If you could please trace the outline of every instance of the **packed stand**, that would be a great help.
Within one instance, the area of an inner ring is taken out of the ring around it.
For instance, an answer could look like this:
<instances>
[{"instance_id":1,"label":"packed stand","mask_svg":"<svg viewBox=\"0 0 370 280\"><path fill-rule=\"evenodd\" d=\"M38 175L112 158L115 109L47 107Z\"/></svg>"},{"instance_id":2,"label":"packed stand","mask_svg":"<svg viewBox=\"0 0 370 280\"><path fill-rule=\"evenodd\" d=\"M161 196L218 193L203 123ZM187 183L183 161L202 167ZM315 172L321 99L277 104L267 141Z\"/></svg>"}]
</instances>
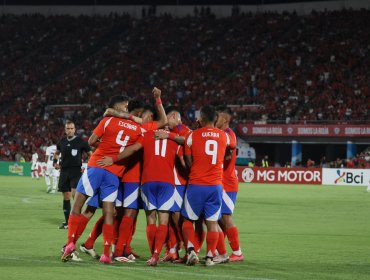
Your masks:
<instances>
[{"instance_id":1,"label":"packed stand","mask_svg":"<svg viewBox=\"0 0 370 280\"><path fill-rule=\"evenodd\" d=\"M45 17L40 15L4 16L0 17L0 126L1 160L15 160L15 152L20 149L28 161L31 153L49 140L55 142L63 133L63 120L67 117L64 108L47 105L83 104L68 117L74 119L78 128L87 136L100 119L109 96L122 93L151 102L151 87L158 85L163 89L165 103L179 106L184 113L185 121L190 124L194 121L195 113L202 105L213 104L255 105L251 111L248 106L235 109L234 123L254 121L273 122L312 122L317 121L334 122L364 122L369 119L369 104L363 101L370 99L369 53L370 39L370 11L343 11L315 13L303 17L293 14L244 14L218 19L210 15L175 18L167 15L136 20L126 16L109 16L79 17L63 16Z\"/></svg>"}]
</instances>

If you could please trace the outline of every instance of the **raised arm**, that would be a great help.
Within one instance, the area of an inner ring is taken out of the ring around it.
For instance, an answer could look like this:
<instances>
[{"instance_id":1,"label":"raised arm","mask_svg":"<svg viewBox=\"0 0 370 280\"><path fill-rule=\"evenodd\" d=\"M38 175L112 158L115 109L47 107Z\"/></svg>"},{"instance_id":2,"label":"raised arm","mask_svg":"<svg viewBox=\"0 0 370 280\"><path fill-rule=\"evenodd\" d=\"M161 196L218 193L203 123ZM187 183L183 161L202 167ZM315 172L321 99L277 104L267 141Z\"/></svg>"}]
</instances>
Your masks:
<instances>
[{"instance_id":1,"label":"raised arm","mask_svg":"<svg viewBox=\"0 0 370 280\"><path fill-rule=\"evenodd\" d=\"M167 123L168 122L166 114L161 100L161 90L155 87L154 88L152 92L156 101L156 107L158 114L159 119L157 121L159 129L160 128L164 127Z\"/></svg>"}]
</instances>

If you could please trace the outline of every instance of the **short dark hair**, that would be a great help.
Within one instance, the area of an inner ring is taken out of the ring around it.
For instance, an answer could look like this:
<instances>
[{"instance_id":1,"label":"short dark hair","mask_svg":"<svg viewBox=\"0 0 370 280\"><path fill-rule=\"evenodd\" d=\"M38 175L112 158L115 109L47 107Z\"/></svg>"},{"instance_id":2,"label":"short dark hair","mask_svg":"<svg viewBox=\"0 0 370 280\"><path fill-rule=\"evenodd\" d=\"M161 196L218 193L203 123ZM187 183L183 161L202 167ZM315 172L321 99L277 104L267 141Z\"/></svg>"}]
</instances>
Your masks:
<instances>
[{"instance_id":1,"label":"short dark hair","mask_svg":"<svg viewBox=\"0 0 370 280\"><path fill-rule=\"evenodd\" d=\"M225 105L221 105L219 106L218 106L216 110L217 110L218 113L224 113L229 115L232 116L232 112L230 108Z\"/></svg>"},{"instance_id":2,"label":"short dark hair","mask_svg":"<svg viewBox=\"0 0 370 280\"><path fill-rule=\"evenodd\" d=\"M176 106L168 106L165 110L165 111L167 115L172 112L179 112L177 113L181 114L179 110Z\"/></svg>"},{"instance_id":3,"label":"short dark hair","mask_svg":"<svg viewBox=\"0 0 370 280\"><path fill-rule=\"evenodd\" d=\"M203 106L200 111L200 115L201 115L203 121L207 123L214 123L216 120L216 111L214 107L210 105L206 105L208 106Z\"/></svg>"},{"instance_id":4,"label":"short dark hair","mask_svg":"<svg viewBox=\"0 0 370 280\"><path fill-rule=\"evenodd\" d=\"M125 95L114 95L116 96L112 96L109 101L108 106L109 108L113 108L115 104L116 105L118 103L124 102L128 102L129 100L129 98Z\"/></svg>"},{"instance_id":5,"label":"short dark hair","mask_svg":"<svg viewBox=\"0 0 370 280\"><path fill-rule=\"evenodd\" d=\"M154 107L152 105L146 104L145 106L144 104L144 108L143 106L144 110L143 113L147 111L149 111L153 113L153 120L156 120L158 118L158 114Z\"/></svg>"},{"instance_id":6,"label":"short dark hair","mask_svg":"<svg viewBox=\"0 0 370 280\"><path fill-rule=\"evenodd\" d=\"M75 125L75 123L71 120L66 120L65 125L67 125L71 124Z\"/></svg>"},{"instance_id":7,"label":"short dark hair","mask_svg":"<svg viewBox=\"0 0 370 280\"><path fill-rule=\"evenodd\" d=\"M143 104L140 100L136 99L132 100L130 100L128 104L128 111L131 112L136 109L140 109L144 108Z\"/></svg>"}]
</instances>

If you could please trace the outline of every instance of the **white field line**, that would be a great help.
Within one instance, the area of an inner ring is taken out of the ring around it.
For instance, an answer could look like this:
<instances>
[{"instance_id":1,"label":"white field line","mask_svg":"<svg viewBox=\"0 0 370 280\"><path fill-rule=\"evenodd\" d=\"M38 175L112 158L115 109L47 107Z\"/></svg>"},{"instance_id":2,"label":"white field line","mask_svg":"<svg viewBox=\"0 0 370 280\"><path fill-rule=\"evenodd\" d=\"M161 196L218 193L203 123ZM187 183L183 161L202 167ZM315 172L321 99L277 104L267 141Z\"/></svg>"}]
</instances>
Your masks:
<instances>
[{"instance_id":1,"label":"white field line","mask_svg":"<svg viewBox=\"0 0 370 280\"><path fill-rule=\"evenodd\" d=\"M160 270L154 268L150 268L129 266L110 266L104 265L104 269L108 268L109 269L119 269L135 271L139 271L143 272L167 275L177 275L190 276L206 278L211 279L229 279L252 280L278 280L276 279L268 278L248 277L220 274L216 274L212 275L204 273L190 272L172 270L164 269L160 268ZM56 264L61 264L61 262L55 261L38 260L32 259L28 259L17 257L12 257L0 256L0 260L10 260L35 263ZM79 265L84 265L84 262L72 262ZM98 262L96 268L100 268ZM206 271L210 268L205 268Z\"/></svg>"}]
</instances>

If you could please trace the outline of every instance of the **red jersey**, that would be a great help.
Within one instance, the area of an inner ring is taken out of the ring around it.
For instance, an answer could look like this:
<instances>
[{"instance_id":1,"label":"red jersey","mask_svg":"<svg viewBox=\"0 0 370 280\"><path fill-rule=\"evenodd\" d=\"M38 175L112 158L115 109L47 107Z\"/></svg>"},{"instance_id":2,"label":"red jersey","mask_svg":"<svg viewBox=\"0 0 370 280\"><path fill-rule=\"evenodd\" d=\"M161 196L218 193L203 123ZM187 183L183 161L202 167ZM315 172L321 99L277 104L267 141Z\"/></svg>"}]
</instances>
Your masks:
<instances>
[{"instance_id":1,"label":"red jersey","mask_svg":"<svg viewBox=\"0 0 370 280\"><path fill-rule=\"evenodd\" d=\"M154 136L155 132L153 131L148 131L144 135L138 142L142 144L143 148L143 164L142 183L149 182L165 182L174 185L174 177L173 173L175 158L179 151L179 145L175 142L167 139L161 140L155 140Z\"/></svg>"},{"instance_id":2,"label":"red jersey","mask_svg":"<svg viewBox=\"0 0 370 280\"><path fill-rule=\"evenodd\" d=\"M236 150L235 148L232 152L231 159L225 160L224 159L223 174L223 181L222 179L223 189L227 192L237 192L238 190L238 180L235 172L236 158ZM235 133L229 128L228 128L224 130L227 134L229 137L231 145L235 147L237 142Z\"/></svg>"},{"instance_id":3,"label":"red jersey","mask_svg":"<svg viewBox=\"0 0 370 280\"><path fill-rule=\"evenodd\" d=\"M121 181L127 183L136 183L141 181L142 163L143 151L139 151L134 154L125 160L125 165L126 167L123 174ZM158 129L158 122L156 121L152 121L154 122L150 122L142 124L141 127L146 131L150 131Z\"/></svg>"},{"instance_id":4,"label":"red jersey","mask_svg":"<svg viewBox=\"0 0 370 280\"><path fill-rule=\"evenodd\" d=\"M226 147L235 148L235 143L230 143L230 137L223 131L213 127L204 127L193 131L185 138L185 155L192 155L192 165L189 177L189 184L209 186L214 185L222 185L223 169L223 164Z\"/></svg>"},{"instance_id":5,"label":"red jersey","mask_svg":"<svg viewBox=\"0 0 370 280\"><path fill-rule=\"evenodd\" d=\"M188 169L183 166L179 158L176 158L175 161L174 175L175 179L175 185L187 185L187 184L189 173ZM186 137L191 131L186 125L180 124L173 128L171 132L177 133L178 135ZM184 146L180 146L179 157L182 157L184 153Z\"/></svg>"},{"instance_id":6,"label":"red jersey","mask_svg":"<svg viewBox=\"0 0 370 280\"><path fill-rule=\"evenodd\" d=\"M100 122L93 132L95 134L100 138L100 142L97 148L90 158L88 162L88 167L99 167L97 164L97 160L101 159L104 156L115 156L119 153L123 151L125 147L133 144L142 136L142 132L141 127L134 122L129 120L123 120L118 118L110 117L104 117ZM122 176L124 165L115 163L113 165L103 168L118 176Z\"/></svg>"}]
</instances>

